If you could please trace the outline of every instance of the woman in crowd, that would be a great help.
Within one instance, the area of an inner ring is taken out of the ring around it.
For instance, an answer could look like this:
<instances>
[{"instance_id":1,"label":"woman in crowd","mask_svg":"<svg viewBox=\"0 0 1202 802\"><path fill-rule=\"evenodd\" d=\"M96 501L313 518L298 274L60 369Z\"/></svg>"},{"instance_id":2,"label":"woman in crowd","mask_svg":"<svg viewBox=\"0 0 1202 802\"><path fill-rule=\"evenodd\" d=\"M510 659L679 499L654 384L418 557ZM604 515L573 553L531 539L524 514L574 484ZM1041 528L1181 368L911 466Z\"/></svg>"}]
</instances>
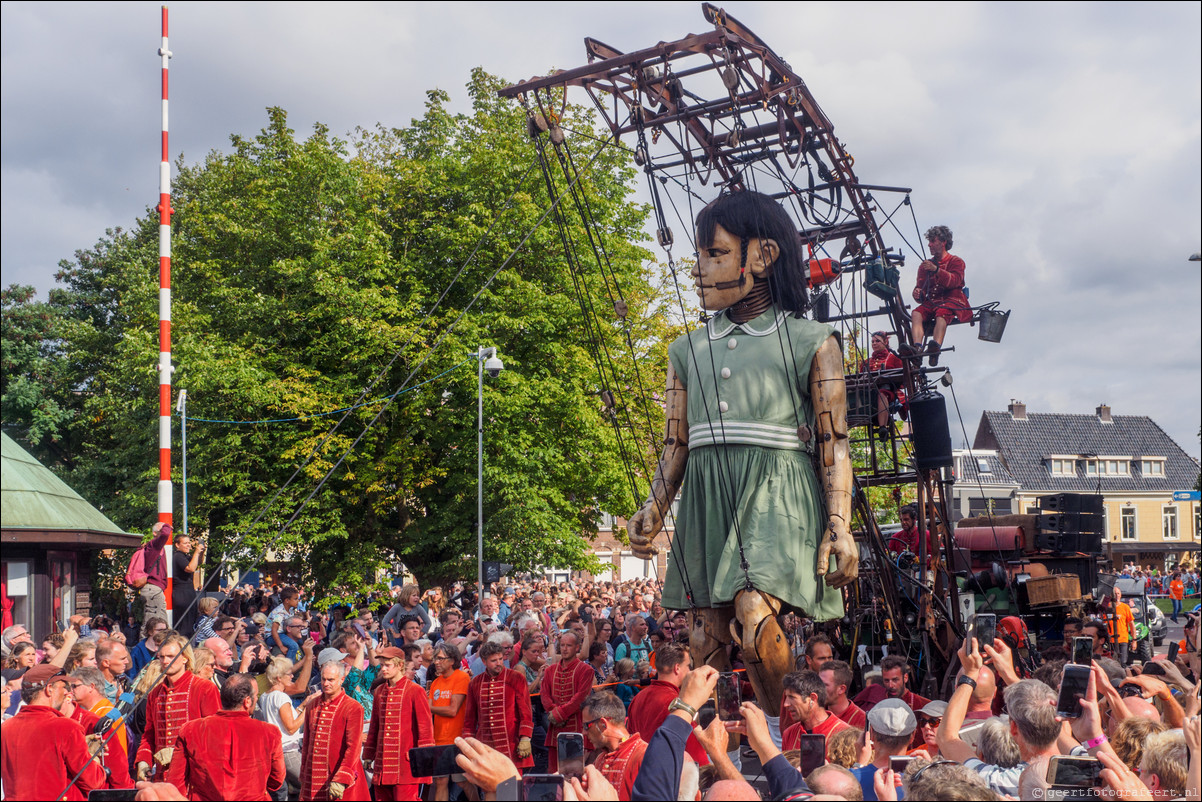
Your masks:
<instances>
[{"instance_id":1,"label":"woman in crowd","mask_svg":"<svg viewBox=\"0 0 1202 802\"><path fill-rule=\"evenodd\" d=\"M275 656L266 668L266 680L269 687L268 691L259 697L258 709L254 717L279 728L287 775L287 781L277 794L276 799L282 802L287 799L289 786L300 787L302 725L303 727L305 706L312 697L308 697L296 708L284 689L293 681L294 669L292 662L281 656Z\"/></svg>"}]
</instances>

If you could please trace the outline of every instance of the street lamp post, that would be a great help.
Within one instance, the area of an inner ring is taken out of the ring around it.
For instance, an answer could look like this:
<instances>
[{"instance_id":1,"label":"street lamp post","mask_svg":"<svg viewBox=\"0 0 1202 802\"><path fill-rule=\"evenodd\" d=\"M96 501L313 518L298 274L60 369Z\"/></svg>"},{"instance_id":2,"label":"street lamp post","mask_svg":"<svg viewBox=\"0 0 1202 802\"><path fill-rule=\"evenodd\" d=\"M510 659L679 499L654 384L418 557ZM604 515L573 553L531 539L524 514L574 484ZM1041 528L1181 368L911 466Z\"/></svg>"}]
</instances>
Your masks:
<instances>
[{"instance_id":1,"label":"street lamp post","mask_svg":"<svg viewBox=\"0 0 1202 802\"><path fill-rule=\"evenodd\" d=\"M483 376L486 369L491 377L496 378L504 368L502 361L497 357L495 347L478 347L477 353L478 369L478 531L478 589L477 606L481 603L484 597L483 542Z\"/></svg>"}]
</instances>

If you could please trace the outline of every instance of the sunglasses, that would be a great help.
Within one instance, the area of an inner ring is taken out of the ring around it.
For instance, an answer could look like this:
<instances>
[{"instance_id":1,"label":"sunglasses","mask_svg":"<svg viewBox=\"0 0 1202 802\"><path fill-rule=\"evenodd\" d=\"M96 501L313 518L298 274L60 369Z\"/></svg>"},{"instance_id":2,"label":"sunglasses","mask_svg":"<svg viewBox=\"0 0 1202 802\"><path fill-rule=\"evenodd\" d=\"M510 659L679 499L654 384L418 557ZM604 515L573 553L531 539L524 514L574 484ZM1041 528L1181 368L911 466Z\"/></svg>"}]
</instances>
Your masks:
<instances>
[{"instance_id":1,"label":"sunglasses","mask_svg":"<svg viewBox=\"0 0 1202 802\"><path fill-rule=\"evenodd\" d=\"M941 724L942 718L918 717L918 726L938 726Z\"/></svg>"}]
</instances>

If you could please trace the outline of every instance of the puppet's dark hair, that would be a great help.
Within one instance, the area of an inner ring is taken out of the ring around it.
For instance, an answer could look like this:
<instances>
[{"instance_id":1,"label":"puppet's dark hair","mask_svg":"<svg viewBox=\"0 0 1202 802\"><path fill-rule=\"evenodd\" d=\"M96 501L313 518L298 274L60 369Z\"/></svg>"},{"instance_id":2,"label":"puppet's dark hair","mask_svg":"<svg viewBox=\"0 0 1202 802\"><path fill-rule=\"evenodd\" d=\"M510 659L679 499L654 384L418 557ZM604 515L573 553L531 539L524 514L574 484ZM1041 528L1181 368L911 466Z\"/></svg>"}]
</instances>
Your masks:
<instances>
[{"instance_id":1,"label":"puppet's dark hair","mask_svg":"<svg viewBox=\"0 0 1202 802\"><path fill-rule=\"evenodd\" d=\"M774 302L781 308L790 312L804 312L808 306L806 290L806 267L797 230L782 206L766 195L751 191L740 191L722 195L701 210L696 219L697 246L699 250L712 245L716 226L720 226L741 240L745 259L747 241L753 238L773 239L778 245L780 252L768 280Z\"/></svg>"}]
</instances>

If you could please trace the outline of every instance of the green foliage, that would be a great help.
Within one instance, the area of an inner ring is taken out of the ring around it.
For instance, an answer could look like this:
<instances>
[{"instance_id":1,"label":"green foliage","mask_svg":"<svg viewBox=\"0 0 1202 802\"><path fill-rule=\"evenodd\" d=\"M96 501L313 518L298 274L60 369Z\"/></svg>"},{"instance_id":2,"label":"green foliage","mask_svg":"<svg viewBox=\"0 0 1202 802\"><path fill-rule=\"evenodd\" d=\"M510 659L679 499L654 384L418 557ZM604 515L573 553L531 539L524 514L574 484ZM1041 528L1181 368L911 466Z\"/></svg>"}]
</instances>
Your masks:
<instances>
[{"instance_id":1,"label":"green foliage","mask_svg":"<svg viewBox=\"0 0 1202 802\"><path fill-rule=\"evenodd\" d=\"M64 440L74 413L68 402L58 400L69 396L70 388L59 355L58 331L60 319L56 309L34 298L34 287L13 285L0 292L0 328L2 332L0 351L0 408L4 422L18 423L12 434L27 440L42 443L55 461L65 460L67 456Z\"/></svg>"},{"instance_id":2,"label":"green foliage","mask_svg":"<svg viewBox=\"0 0 1202 802\"><path fill-rule=\"evenodd\" d=\"M310 416L413 388L388 403L365 404L330 435L341 415L274 424L188 423L189 524L194 533L208 535L214 556L228 550L242 566L282 560L330 601L370 588L379 570L403 561L426 585L475 577L477 345L495 345L507 368L498 379L485 378L485 555L531 571L542 565L588 568L587 545L601 510L632 511L645 491L663 416L655 394L662 388L667 344L675 334L642 239L646 209L629 201L634 169L623 150L604 149L580 184L608 259L603 272L592 259L584 224L568 200L562 204L568 247L550 219L535 227L550 202L520 108L495 96L501 82L477 70L471 78L471 113L451 114L446 93L430 91L424 116L402 129L359 130L349 144L320 127L299 141L281 109L270 109L268 126L253 138L233 136L230 150L179 166L173 198L173 386L188 389L188 415L196 419L252 421ZM57 442L69 443L69 458L55 461L67 481L131 532L153 523L157 474L158 217L150 210L127 231L115 229L63 267L48 304L5 293L5 423L20 423L39 456ZM582 171L597 146L590 138L568 134ZM568 106L564 127L591 132L592 115ZM614 315L615 281L630 308L625 322ZM620 435L598 393L614 392ZM569 183L561 174L551 177L558 194ZM267 502L300 471L265 515Z\"/></svg>"}]
</instances>

